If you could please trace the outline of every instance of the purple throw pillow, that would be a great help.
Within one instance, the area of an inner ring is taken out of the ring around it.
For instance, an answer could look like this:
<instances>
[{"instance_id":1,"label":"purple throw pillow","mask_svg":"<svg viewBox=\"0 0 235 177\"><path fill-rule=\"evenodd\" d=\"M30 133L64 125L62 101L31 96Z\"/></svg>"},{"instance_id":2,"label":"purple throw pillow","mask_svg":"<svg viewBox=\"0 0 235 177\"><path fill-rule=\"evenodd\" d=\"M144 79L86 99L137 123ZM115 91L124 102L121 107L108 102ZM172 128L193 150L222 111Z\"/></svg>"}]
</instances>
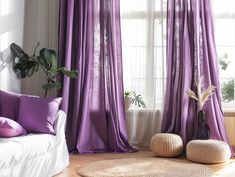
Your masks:
<instances>
[{"instance_id":1,"label":"purple throw pillow","mask_svg":"<svg viewBox=\"0 0 235 177\"><path fill-rule=\"evenodd\" d=\"M61 102L62 98L41 98L33 97L21 96L20 101L19 114L18 119L18 123L22 125L28 132L35 133L42 133L53 134L54 136L55 132L53 126L57 116L57 114L59 110L59 106Z\"/></svg>"},{"instance_id":2,"label":"purple throw pillow","mask_svg":"<svg viewBox=\"0 0 235 177\"><path fill-rule=\"evenodd\" d=\"M0 90L0 116L7 117L13 120L17 120L19 108L20 98L21 94L13 93Z\"/></svg>"},{"instance_id":3,"label":"purple throw pillow","mask_svg":"<svg viewBox=\"0 0 235 177\"><path fill-rule=\"evenodd\" d=\"M26 131L21 125L14 121L10 119L4 117L0 117L0 137L7 138L14 137L22 135L26 135Z\"/></svg>"}]
</instances>

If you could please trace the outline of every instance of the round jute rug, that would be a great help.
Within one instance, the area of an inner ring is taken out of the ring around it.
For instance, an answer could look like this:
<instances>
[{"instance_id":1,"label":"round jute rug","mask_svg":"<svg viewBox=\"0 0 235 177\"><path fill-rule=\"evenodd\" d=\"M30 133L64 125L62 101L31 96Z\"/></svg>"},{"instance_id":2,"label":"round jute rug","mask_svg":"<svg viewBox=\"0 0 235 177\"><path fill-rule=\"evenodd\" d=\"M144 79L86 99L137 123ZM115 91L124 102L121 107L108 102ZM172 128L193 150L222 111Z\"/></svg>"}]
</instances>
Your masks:
<instances>
[{"instance_id":1,"label":"round jute rug","mask_svg":"<svg viewBox=\"0 0 235 177\"><path fill-rule=\"evenodd\" d=\"M213 173L211 169L203 165L191 163L189 161L188 163L181 160L174 159L152 158L140 158L136 159L126 159L108 160L93 162L82 166L77 169L78 174L83 177L212 177Z\"/></svg>"}]
</instances>

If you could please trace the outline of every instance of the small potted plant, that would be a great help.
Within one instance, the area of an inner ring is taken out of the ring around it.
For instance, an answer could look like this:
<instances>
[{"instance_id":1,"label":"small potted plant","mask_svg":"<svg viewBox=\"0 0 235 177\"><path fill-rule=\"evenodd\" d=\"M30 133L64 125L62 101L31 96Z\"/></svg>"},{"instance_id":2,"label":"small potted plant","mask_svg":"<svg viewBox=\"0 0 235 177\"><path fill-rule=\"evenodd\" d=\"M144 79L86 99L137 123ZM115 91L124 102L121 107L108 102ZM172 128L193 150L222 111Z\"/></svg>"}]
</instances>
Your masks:
<instances>
[{"instance_id":1,"label":"small potted plant","mask_svg":"<svg viewBox=\"0 0 235 177\"><path fill-rule=\"evenodd\" d=\"M57 79L58 75L61 74L66 76L70 78L77 78L78 76L78 71L76 70L69 70L64 67L59 67L58 69L56 51L51 49L45 48L44 48L40 50L38 55L36 55L36 52L39 46L39 42L36 46L33 54L31 55L28 54L24 52L24 51L21 47L14 43L10 44L11 56L13 60L13 70L18 78L20 79L28 77L30 77L39 71L40 67L45 74L47 78L47 83L46 83L41 87L45 90L45 94L44 97L46 97L49 90L55 89L59 90L61 88L61 84Z\"/></svg>"},{"instance_id":2,"label":"small potted plant","mask_svg":"<svg viewBox=\"0 0 235 177\"><path fill-rule=\"evenodd\" d=\"M197 101L198 109L197 117L198 119L198 139L209 139L210 137L210 132L208 124L206 122L205 113L203 109L204 106L206 102L210 97L212 94L213 96L214 91L216 87L212 85L211 85L205 90L202 89L202 82L203 78L201 76L198 83L196 83L197 89L197 93L195 93L190 89L188 89L186 93L187 93L188 96L196 100Z\"/></svg>"},{"instance_id":3,"label":"small potted plant","mask_svg":"<svg viewBox=\"0 0 235 177\"><path fill-rule=\"evenodd\" d=\"M134 93L136 92L130 91L125 91L124 93L125 109L126 110L128 110L130 108L131 104L134 104L136 106L146 108L145 102L143 100L142 96L139 94Z\"/></svg>"}]
</instances>

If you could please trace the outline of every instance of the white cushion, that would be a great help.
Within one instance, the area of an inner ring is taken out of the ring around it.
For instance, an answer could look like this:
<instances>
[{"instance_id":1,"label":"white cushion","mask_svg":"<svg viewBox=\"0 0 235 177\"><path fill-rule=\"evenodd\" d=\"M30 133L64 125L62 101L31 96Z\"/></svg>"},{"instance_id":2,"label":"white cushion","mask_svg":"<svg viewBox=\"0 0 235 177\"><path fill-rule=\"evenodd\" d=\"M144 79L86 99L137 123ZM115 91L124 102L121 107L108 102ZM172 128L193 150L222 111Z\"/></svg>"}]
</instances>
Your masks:
<instances>
[{"instance_id":1,"label":"white cushion","mask_svg":"<svg viewBox=\"0 0 235 177\"><path fill-rule=\"evenodd\" d=\"M65 139L64 131L66 116L63 111L59 111L57 120L55 124L56 136L48 134L29 134L25 136L21 136L12 138L0 138L0 177L46 177L53 176L57 174L63 170L69 163L69 156L67 147Z\"/></svg>"},{"instance_id":2,"label":"white cushion","mask_svg":"<svg viewBox=\"0 0 235 177\"><path fill-rule=\"evenodd\" d=\"M222 141L214 140L192 140L187 144L186 151L187 159L195 162L204 163L220 163L225 162L230 159L231 155L231 153L230 148L228 144Z\"/></svg>"}]
</instances>

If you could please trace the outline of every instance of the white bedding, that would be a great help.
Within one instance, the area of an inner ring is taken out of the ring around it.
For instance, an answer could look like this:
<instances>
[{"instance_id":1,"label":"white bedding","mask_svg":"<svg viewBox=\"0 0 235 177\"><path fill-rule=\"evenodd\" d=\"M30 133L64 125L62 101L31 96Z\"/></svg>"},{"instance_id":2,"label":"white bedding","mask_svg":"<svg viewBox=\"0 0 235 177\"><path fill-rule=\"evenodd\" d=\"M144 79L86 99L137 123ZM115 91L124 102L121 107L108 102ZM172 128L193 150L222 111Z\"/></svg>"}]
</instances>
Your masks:
<instances>
[{"instance_id":1,"label":"white bedding","mask_svg":"<svg viewBox=\"0 0 235 177\"><path fill-rule=\"evenodd\" d=\"M12 138L0 138L0 177L50 177L60 172L69 165L69 157L64 134L64 130L65 114L60 110L58 120L57 120L55 129L57 134L55 136L47 134L29 134L25 136L18 137Z\"/></svg>"}]
</instances>

